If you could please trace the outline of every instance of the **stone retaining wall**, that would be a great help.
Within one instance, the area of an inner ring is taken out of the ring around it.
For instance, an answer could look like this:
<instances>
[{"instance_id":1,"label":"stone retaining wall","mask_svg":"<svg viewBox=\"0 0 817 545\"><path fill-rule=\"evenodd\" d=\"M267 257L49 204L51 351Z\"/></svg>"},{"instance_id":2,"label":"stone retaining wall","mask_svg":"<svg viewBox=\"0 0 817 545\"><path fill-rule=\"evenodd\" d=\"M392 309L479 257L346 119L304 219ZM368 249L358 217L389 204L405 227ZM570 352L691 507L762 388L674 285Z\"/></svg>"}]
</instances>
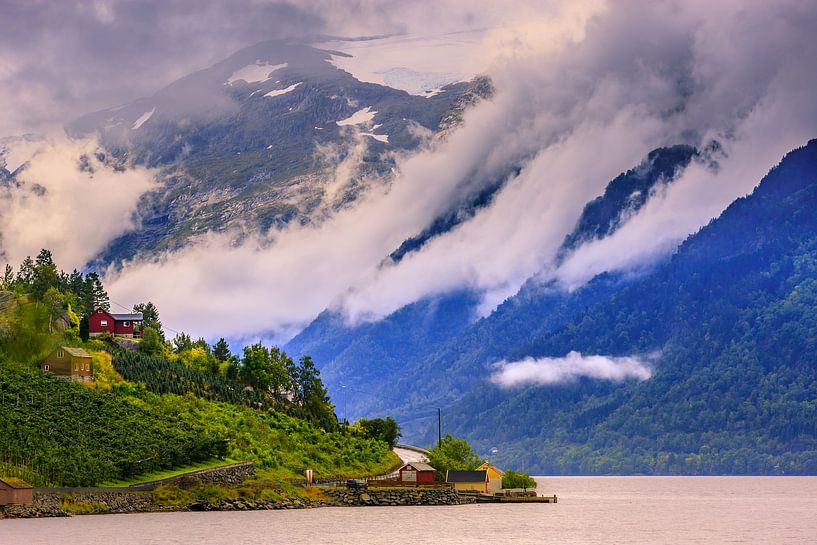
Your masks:
<instances>
[{"instance_id":1,"label":"stone retaining wall","mask_svg":"<svg viewBox=\"0 0 817 545\"><path fill-rule=\"evenodd\" d=\"M456 490L449 488L394 488L388 489L352 490L344 489L329 489L325 491L326 495L332 498L340 505L355 506L397 506L420 505L458 505L476 502L475 498L458 494Z\"/></svg>"},{"instance_id":2,"label":"stone retaining wall","mask_svg":"<svg viewBox=\"0 0 817 545\"><path fill-rule=\"evenodd\" d=\"M35 493L33 504L27 505L22 504L8 505L0 513L0 518L21 518L62 517L71 515L72 508L64 508L64 504L69 504L73 506L80 512L86 511L97 513L125 513L148 512L169 510L154 504L150 492L130 492L126 491L108 492L104 491L92 492L87 491L71 493L41 492Z\"/></svg>"},{"instance_id":3,"label":"stone retaining wall","mask_svg":"<svg viewBox=\"0 0 817 545\"><path fill-rule=\"evenodd\" d=\"M160 480L130 486L129 490L150 491L161 485L172 484L184 488L188 488L200 483L234 486L240 485L245 480L255 478L256 472L252 461L225 466L202 470Z\"/></svg>"}]
</instances>

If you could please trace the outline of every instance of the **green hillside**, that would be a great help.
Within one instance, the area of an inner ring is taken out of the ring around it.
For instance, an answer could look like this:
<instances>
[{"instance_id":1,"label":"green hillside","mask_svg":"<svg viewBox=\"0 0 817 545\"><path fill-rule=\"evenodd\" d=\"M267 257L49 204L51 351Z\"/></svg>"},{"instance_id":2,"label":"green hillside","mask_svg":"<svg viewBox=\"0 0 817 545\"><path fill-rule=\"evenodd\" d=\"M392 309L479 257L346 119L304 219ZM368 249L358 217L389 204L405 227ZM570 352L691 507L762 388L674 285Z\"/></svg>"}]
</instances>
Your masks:
<instances>
[{"instance_id":1,"label":"green hillside","mask_svg":"<svg viewBox=\"0 0 817 545\"><path fill-rule=\"evenodd\" d=\"M387 444L358 437L351 432L327 432L309 423L272 410L258 411L245 406L203 400L192 395L180 396L171 394L157 395L126 383L121 384L108 391L62 380L19 365L3 363L0 368L0 459L17 466L39 485L87 486L218 457L254 461L262 468L279 469L294 476L311 467L317 475L370 474L388 470L396 462Z\"/></svg>"},{"instance_id":2,"label":"green hillside","mask_svg":"<svg viewBox=\"0 0 817 545\"><path fill-rule=\"evenodd\" d=\"M295 362L282 351L257 344L244 349L244 356L231 355L224 340L213 347L182 334L171 342L163 340L157 309L147 304L154 315L145 324L145 339L140 343L119 341L130 349L118 348L116 339L86 339L79 316L107 303L107 295L97 276L58 272L49 252L44 250L35 260L27 259L15 275L9 266L0 282L0 475L19 476L38 486L90 486L201 463L214 464L218 459L255 462L268 479L295 478L311 467L317 476L360 476L388 472L398 461L387 442L369 438L363 429L338 422L320 377L307 356ZM39 371L39 364L55 347L63 345L81 347L92 354L95 380L88 383L71 382Z\"/></svg>"}]
</instances>

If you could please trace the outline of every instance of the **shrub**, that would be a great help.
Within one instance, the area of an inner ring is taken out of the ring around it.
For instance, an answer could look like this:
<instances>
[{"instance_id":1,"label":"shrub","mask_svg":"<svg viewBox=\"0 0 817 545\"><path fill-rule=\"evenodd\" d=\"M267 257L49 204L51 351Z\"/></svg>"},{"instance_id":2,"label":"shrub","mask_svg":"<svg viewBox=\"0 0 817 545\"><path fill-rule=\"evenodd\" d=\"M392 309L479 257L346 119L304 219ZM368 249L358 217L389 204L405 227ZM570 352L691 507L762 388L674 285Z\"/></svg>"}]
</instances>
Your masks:
<instances>
[{"instance_id":1,"label":"shrub","mask_svg":"<svg viewBox=\"0 0 817 545\"><path fill-rule=\"evenodd\" d=\"M516 472L512 470L508 470L502 478L502 488L536 488L537 484L535 480L526 473Z\"/></svg>"}]
</instances>

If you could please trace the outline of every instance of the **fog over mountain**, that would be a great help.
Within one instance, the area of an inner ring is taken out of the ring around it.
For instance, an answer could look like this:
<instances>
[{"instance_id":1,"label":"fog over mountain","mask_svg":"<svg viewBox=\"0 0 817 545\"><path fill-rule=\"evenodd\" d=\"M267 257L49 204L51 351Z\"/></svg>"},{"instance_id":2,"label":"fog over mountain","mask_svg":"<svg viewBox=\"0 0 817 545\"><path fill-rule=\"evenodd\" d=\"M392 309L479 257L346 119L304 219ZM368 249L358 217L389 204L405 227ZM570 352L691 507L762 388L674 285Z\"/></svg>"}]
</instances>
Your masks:
<instances>
[{"instance_id":1,"label":"fog over mountain","mask_svg":"<svg viewBox=\"0 0 817 545\"><path fill-rule=\"evenodd\" d=\"M16 113L4 121L6 133L40 130L51 120L63 121L150 95L178 77L213 64L243 46L276 37L343 52L338 36L392 36L349 43L346 56L335 52L332 62L362 81L433 95L432 85L452 83L452 78L490 77L495 93L464 110L461 123L435 135L419 122L412 145L398 146L393 132L385 144L373 126L398 120L397 111L345 132L343 126L331 129L344 139L330 168L333 187L348 197L316 216L310 203L298 201L299 221L273 221L270 229L197 225L195 235L158 247L155 254L124 254L124 264L105 246L147 216L154 192L150 181L129 184L129 192L146 193L141 202L116 192L99 192L100 207L124 221L100 230L108 240L86 240L84 251L69 249L74 233L49 237L57 259L78 267L105 251L106 282L114 299L127 305L149 299L158 304L165 322L205 337L288 339L328 308L341 312L350 324L378 320L408 304L465 288L479 294L479 313L487 314L532 277L573 290L604 271L636 271L669 254L683 239L717 216L733 200L748 193L785 153L815 135L817 107L814 102L817 9L806 2L523 2L489 7L490 3L354 3L351 9L338 10L334 2L245 3L228 11L208 2L198 17L181 17L192 4L123 2L78 3L79 9L5 2L3 9L43 30L26 35L18 29L1 39L0 94ZM707 151L707 160L694 162L673 184L659 191L613 235L581 245L563 259L555 260L564 239L586 206L620 173L638 164L652 149L682 143ZM494 187L490 202L395 263L386 256L470 196ZM1 203L5 252L15 260L37 251L40 238L14 237L13 225L33 209L21 203L20 188L9 186ZM118 168L165 177L170 163L117 154ZM133 129L149 107L127 119L130 134L161 123L160 112ZM230 88L227 104L250 104L249 89ZM370 105L359 95L346 111L329 110L338 120ZM304 86L281 97L306 112ZM86 64L87 56L123 35L122 45ZM54 155L74 169L82 154ZM372 152L382 167L359 170ZM332 156L332 149L315 145L309 154ZM24 183L46 150L18 177ZM269 93L300 81L294 73ZM89 136L108 146L104 130ZM397 46L410 52L401 58L392 53ZM82 205L60 200L60 210ZM192 195L197 184L179 186ZM58 25L72 32L47 32Z\"/></svg>"}]
</instances>

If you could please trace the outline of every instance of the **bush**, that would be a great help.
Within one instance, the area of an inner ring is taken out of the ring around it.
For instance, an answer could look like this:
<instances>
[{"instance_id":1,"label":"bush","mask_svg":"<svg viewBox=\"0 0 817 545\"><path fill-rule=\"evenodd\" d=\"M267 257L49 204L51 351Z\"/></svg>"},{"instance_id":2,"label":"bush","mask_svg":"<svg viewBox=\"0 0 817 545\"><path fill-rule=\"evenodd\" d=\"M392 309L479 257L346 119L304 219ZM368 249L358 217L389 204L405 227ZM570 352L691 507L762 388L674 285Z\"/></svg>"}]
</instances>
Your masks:
<instances>
[{"instance_id":1,"label":"bush","mask_svg":"<svg viewBox=\"0 0 817 545\"><path fill-rule=\"evenodd\" d=\"M537 484L535 480L526 473L516 472L512 470L508 470L502 478L502 488L510 489L515 488L536 488Z\"/></svg>"}]
</instances>

